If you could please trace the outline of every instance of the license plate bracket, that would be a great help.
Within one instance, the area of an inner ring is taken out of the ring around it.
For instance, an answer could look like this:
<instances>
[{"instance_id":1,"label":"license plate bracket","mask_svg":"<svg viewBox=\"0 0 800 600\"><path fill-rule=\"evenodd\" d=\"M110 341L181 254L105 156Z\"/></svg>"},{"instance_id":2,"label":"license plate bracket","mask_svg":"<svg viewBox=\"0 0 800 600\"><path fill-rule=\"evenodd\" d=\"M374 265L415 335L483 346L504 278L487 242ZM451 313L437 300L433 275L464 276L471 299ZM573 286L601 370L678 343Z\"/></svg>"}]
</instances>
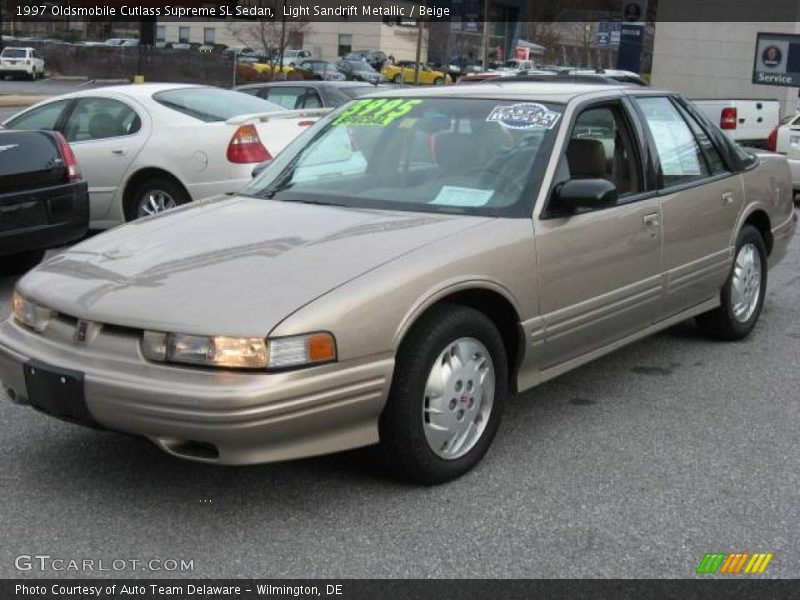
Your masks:
<instances>
[{"instance_id":1,"label":"license plate bracket","mask_svg":"<svg viewBox=\"0 0 800 600\"><path fill-rule=\"evenodd\" d=\"M24 373L29 403L38 410L54 417L71 422L97 428L99 426L91 416L86 405L84 390L84 374L81 372L54 367L36 360L29 360L24 367Z\"/></svg>"}]
</instances>

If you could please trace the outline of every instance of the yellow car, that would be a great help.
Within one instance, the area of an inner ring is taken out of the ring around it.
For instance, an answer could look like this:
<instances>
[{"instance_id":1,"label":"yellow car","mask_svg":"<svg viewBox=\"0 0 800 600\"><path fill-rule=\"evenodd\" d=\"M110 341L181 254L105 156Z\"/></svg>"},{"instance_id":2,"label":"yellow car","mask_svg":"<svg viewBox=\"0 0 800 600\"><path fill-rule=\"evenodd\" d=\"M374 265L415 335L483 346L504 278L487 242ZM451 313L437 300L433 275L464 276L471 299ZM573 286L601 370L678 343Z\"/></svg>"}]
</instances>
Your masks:
<instances>
[{"instance_id":1,"label":"yellow car","mask_svg":"<svg viewBox=\"0 0 800 600\"><path fill-rule=\"evenodd\" d=\"M294 69L286 64L282 67L276 64L274 67L272 65L265 63L252 63L252 67L259 73L271 73L274 68L277 73L282 73L286 75L290 74Z\"/></svg>"},{"instance_id":2,"label":"yellow car","mask_svg":"<svg viewBox=\"0 0 800 600\"><path fill-rule=\"evenodd\" d=\"M415 63L410 61L401 61L395 64L386 64L381 70L381 74L387 79L395 83L400 83L415 84ZM429 85L438 85L451 84L452 80L450 76L440 71L434 70L427 65L421 63L419 71L419 83Z\"/></svg>"}]
</instances>

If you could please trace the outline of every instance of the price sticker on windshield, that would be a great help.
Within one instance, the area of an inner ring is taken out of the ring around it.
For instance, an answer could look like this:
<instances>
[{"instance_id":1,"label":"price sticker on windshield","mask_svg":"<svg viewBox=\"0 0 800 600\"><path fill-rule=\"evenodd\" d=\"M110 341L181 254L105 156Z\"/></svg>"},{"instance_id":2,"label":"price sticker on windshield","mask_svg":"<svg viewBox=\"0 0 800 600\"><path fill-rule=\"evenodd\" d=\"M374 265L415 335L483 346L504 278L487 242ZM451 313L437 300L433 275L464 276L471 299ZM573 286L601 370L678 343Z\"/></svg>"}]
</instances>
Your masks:
<instances>
[{"instance_id":1,"label":"price sticker on windshield","mask_svg":"<svg viewBox=\"0 0 800 600\"><path fill-rule=\"evenodd\" d=\"M390 99L381 98L377 99L368 99L360 100L344 110L331 124L335 126L342 125L368 125L389 126L398 119L408 114L424 101L420 100Z\"/></svg>"},{"instance_id":2,"label":"price sticker on windshield","mask_svg":"<svg viewBox=\"0 0 800 600\"><path fill-rule=\"evenodd\" d=\"M562 113L550 110L541 104L533 103L520 103L516 104L495 107L486 119L487 122L496 122L505 128L514 129L528 129L539 128L552 129L557 123Z\"/></svg>"}]
</instances>

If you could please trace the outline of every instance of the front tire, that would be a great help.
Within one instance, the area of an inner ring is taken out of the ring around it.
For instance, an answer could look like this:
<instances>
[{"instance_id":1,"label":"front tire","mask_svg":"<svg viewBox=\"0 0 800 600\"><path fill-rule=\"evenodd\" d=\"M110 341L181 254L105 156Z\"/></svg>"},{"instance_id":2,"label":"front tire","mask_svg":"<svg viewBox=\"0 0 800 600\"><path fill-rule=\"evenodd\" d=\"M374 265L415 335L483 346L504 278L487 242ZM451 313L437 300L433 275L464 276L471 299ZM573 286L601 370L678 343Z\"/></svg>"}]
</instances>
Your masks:
<instances>
[{"instance_id":1,"label":"front tire","mask_svg":"<svg viewBox=\"0 0 800 600\"><path fill-rule=\"evenodd\" d=\"M397 84L398 85L403 85L404 83L404 77L402 73L397 73L393 79L393 83Z\"/></svg>"},{"instance_id":2,"label":"front tire","mask_svg":"<svg viewBox=\"0 0 800 600\"><path fill-rule=\"evenodd\" d=\"M432 308L414 327L398 351L394 377L388 401L379 422L381 451L397 474L406 479L423 484L440 484L459 477L477 465L489 448L499 425L508 388L508 369L504 343L496 327L486 315L474 309L457 305L443 304Z\"/></svg>"},{"instance_id":3,"label":"front tire","mask_svg":"<svg viewBox=\"0 0 800 600\"><path fill-rule=\"evenodd\" d=\"M156 177L146 181L138 186L134 192L128 213L128 221L155 215L180 205L188 203L190 199L182 187L165 177Z\"/></svg>"},{"instance_id":4,"label":"front tire","mask_svg":"<svg viewBox=\"0 0 800 600\"><path fill-rule=\"evenodd\" d=\"M734 262L729 275L720 293L721 307L697 317L697 322L702 332L714 338L731 341L743 339L754 329L762 310L766 292L768 267L766 246L760 232L752 225L745 225L739 234L736 245Z\"/></svg>"}]
</instances>

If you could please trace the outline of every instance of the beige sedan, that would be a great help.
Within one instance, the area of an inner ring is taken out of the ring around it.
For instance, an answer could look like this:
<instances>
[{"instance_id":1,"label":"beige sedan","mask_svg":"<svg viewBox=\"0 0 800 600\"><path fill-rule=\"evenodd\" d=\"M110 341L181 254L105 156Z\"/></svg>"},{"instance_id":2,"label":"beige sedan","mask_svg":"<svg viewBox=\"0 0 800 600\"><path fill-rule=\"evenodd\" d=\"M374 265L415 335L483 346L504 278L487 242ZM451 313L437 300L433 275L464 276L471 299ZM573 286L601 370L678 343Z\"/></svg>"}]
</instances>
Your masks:
<instances>
[{"instance_id":1,"label":"beige sedan","mask_svg":"<svg viewBox=\"0 0 800 600\"><path fill-rule=\"evenodd\" d=\"M144 436L174 456L211 463L241 464L292 459L378 443L400 475L425 483L445 482L475 467L491 445L507 396L530 388L647 335L694 316L702 331L727 341L743 338L753 330L763 306L769 269L782 259L795 228L788 164L783 156L754 154L735 145L684 100L668 92L610 85L502 82L452 89L398 91L353 101L305 132L271 163L242 194L192 204L100 235L50 259L18 282L12 318L0 325L0 376L12 399L63 419Z\"/></svg>"}]
</instances>

